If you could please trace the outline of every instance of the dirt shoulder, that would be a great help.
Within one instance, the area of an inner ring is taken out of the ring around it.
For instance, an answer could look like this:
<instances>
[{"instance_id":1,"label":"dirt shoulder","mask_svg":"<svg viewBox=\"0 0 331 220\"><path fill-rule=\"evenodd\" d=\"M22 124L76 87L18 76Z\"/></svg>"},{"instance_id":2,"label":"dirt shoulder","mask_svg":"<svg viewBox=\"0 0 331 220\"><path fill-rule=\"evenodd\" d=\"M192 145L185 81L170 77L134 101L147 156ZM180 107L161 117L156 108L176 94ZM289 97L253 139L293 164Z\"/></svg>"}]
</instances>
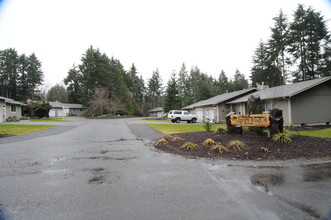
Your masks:
<instances>
[{"instance_id":1,"label":"dirt shoulder","mask_svg":"<svg viewBox=\"0 0 331 220\"><path fill-rule=\"evenodd\" d=\"M156 148L166 152L187 156L236 160L280 160L303 159L309 159L324 158L331 159L331 138L322 138L302 136L296 135L292 136L292 143L286 144L277 143L269 139L266 135L244 134L240 135L228 134L216 134L212 132L195 132L191 133L181 133L172 135L182 138L182 141L171 141L167 144L156 146ZM246 145L247 149L239 150L232 150L226 151L220 154L219 152L210 152L210 146L204 146L203 143L208 137L225 146L232 140L238 140L244 142ZM187 151L180 148L185 142L192 142L198 145L198 149L191 150ZM265 151L266 148L268 152Z\"/></svg>"}]
</instances>

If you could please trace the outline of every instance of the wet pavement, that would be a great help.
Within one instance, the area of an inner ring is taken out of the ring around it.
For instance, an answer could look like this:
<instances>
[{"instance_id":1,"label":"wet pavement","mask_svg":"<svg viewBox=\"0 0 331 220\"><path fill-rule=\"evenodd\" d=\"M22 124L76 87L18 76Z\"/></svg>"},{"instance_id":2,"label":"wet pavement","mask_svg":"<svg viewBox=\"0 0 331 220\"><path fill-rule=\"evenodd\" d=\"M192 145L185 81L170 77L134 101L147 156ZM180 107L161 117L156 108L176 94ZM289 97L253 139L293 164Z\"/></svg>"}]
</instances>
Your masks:
<instances>
[{"instance_id":1,"label":"wet pavement","mask_svg":"<svg viewBox=\"0 0 331 220\"><path fill-rule=\"evenodd\" d=\"M49 131L44 136L36 133L28 138L9 142L0 142L0 220L11 219L326 219L331 208L331 160L291 161L229 161L189 158L164 153L154 149L151 144L162 135L146 126L144 122L132 119L96 120L77 119L78 121L61 125L56 131Z\"/></svg>"}]
</instances>

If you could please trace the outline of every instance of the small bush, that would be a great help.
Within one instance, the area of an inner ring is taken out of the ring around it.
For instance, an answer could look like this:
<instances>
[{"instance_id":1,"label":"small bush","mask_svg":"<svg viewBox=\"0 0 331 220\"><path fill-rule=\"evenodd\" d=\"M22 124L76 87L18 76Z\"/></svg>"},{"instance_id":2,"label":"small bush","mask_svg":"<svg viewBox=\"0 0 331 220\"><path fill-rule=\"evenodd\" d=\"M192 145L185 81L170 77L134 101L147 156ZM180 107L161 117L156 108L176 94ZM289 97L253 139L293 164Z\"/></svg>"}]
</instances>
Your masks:
<instances>
[{"instance_id":1,"label":"small bush","mask_svg":"<svg viewBox=\"0 0 331 220\"><path fill-rule=\"evenodd\" d=\"M185 150L198 149L198 145L191 142L187 142L183 144L180 148Z\"/></svg>"},{"instance_id":2,"label":"small bush","mask_svg":"<svg viewBox=\"0 0 331 220\"><path fill-rule=\"evenodd\" d=\"M208 132L211 131L212 128L212 124L209 118L207 118L207 119L203 121L205 130Z\"/></svg>"},{"instance_id":3,"label":"small bush","mask_svg":"<svg viewBox=\"0 0 331 220\"><path fill-rule=\"evenodd\" d=\"M173 137L174 136L169 135L165 135L164 138L164 139L168 141L172 141Z\"/></svg>"},{"instance_id":4,"label":"small bush","mask_svg":"<svg viewBox=\"0 0 331 220\"><path fill-rule=\"evenodd\" d=\"M183 139L179 137L176 136L172 138L172 141L176 142L179 141L183 141Z\"/></svg>"},{"instance_id":5,"label":"small bush","mask_svg":"<svg viewBox=\"0 0 331 220\"><path fill-rule=\"evenodd\" d=\"M269 149L266 147L261 147L261 151L266 152L264 153L269 153Z\"/></svg>"},{"instance_id":6,"label":"small bush","mask_svg":"<svg viewBox=\"0 0 331 220\"><path fill-rule=\"evenodd\" d=\"M242 142L238 140L232 140L234 141L230 141L227 145L228 148L233 148L231 149L238 150L245 149L247 148L245 144L245 143Z\"/></svg>"},{"instance_id":7,"label":"small bush","mask_svg":"<svg viewBox=\"0 0 331 220\"><path fill-rule=\"evenodd\" d=\"M225 128L221 127L218 127L215 132L217 134L225 134L227 132Z\"/></svg>"},{"instance_id":8,"label":"small bush","mask_svg":"<svg viewBox=\"0 0 331 220\"><path fill-rule=\"evenodd\" d=\"M291 135L285 131L286 132L275 134L272 139L273 141L285 144L291 143L292 142Z\"/></svg>"},{"instance_id":9,"label":"small bush","mask_svg":"<svg viewBox=\"0 0 331 220\"><path fill-rule=\"evenodd\" d=\"M243 131L242 129L243 133L250 133L251 132L249 127L243 127Z\"/></svg>"},{"instance_id":10,"label":"small bush","mask_svg":"<svg viewBox=\"0 0 331 220\"><path fill-rule=\"evenodd\" d=\"M207 146L208 145L214 145L217 143L215 141L209 138L207 139L203 142L203 145Z\"/></svg>"},{"instance_id":11,"label":"small bush","mask_svg":"<svg viewBox=\"0 0 331 220\"><path fill-rule=\"evenodd\" d=\"M217 144L213 146L210 148L210 152L214 152L223 153L225 151L229 151L228 148L218 143Z\"/></svg>"},{"instance_id":12,"label":"small bush","mask_svg":"<svg viewBox=\"0 0 331 220\"><path fill-rule=\"evenodd\" d=\"M11 116L7 118L6 121L10 122L14 122L18 121L18 118L15 116Z\"/></svg>"},{"instance_id":13,"label":"small bush","mask_svg":"<svg viewBox=\"0 0 331 220\"><path fill-rule=\"evenodd\" d=\"M161 138L163 139L158 140L156 144L156 146L159 146L164 144L168 144L169 143L165 138Z\"/></svg>"}]
</instances>

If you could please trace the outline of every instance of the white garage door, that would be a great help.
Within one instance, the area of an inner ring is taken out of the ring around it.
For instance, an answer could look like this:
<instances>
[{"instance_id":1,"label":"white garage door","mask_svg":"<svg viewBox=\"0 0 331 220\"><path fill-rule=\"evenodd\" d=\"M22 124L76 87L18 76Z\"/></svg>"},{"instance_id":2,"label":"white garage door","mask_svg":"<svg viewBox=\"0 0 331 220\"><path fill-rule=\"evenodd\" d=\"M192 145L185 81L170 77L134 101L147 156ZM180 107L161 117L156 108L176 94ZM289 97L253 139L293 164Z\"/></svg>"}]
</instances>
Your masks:
<instances>
[{"instance_id":1,"label":"white garage door","mask_svg":"<svg viewBox=\"0 0 331 220\"><path fill-rule=\"evenodd\" d=\"M203 109L201 108L197 108L196 110L195 108L195 113L197 117L197 121L200 122L202 122L203 118Z\"/></svg>"}]
</instances>

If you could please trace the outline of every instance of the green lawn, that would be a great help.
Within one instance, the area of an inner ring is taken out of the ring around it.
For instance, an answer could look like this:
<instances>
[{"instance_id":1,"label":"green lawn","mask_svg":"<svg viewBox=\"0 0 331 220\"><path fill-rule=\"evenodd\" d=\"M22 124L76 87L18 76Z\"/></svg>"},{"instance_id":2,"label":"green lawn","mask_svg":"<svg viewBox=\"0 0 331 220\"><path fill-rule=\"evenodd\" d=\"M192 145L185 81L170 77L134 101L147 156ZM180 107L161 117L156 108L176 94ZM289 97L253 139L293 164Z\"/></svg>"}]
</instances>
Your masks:
<instances>
[{"instance_id":1,"label":"green lawn","mask_svg":"<svg viewBox=\"0 0 331 220\"><path fill-rule=\"evenodd\" d=\"M63 118L50 117L46 119L35 119L29 121L31 122L73 122L69 120L63 120Z\"/></svg>"},{"instance_id":2,"label":"green lawn","mask_svg":"<svg viewBox=\"0 0 331 220\"><path fill-rule=\"evenodd\" d=\"M294 131L289 131L290 134L297 135L309 136L318 137L324 137L331 138L331 128L328 128L319 130L303 131L298 131L300 132Z\"/></svg>"},{"instance_id":3,"label":"green lawn","mask_svg":"<svg viewBox=\"0 0 331 220\"><path fill-rule=\"evenodd\" d=\"M7 124L0 124L0 134L13 135L19 135L36 132L48 129L55 126L56 125L25 125Z\"/></svg>"},{"instance_id":4,"label":"green lawn","mask_svg":"<svg viewBox=\"0 0 331 220\"><path fill-rule=\"evenodd\" d=\"M166 122L170 123L172 121L168 120L156 120L142 119L138 119L138 121L143 121L156 122Z\"/></svg>"},{"instance_id":5,"label":"green lawn","mask_svg":"<svg viewBox=\"0 0 331 220\"><path fill-rule=\"evenodd\" d=\"M159 131L164 134L183 133L189 132L193 132L206 131L203 124L149 124L147 125ZM212 130L213 131L214 131L219 127L227 128L226 127L226 125L213 125Z\"/></svg>"}]
</instances>

